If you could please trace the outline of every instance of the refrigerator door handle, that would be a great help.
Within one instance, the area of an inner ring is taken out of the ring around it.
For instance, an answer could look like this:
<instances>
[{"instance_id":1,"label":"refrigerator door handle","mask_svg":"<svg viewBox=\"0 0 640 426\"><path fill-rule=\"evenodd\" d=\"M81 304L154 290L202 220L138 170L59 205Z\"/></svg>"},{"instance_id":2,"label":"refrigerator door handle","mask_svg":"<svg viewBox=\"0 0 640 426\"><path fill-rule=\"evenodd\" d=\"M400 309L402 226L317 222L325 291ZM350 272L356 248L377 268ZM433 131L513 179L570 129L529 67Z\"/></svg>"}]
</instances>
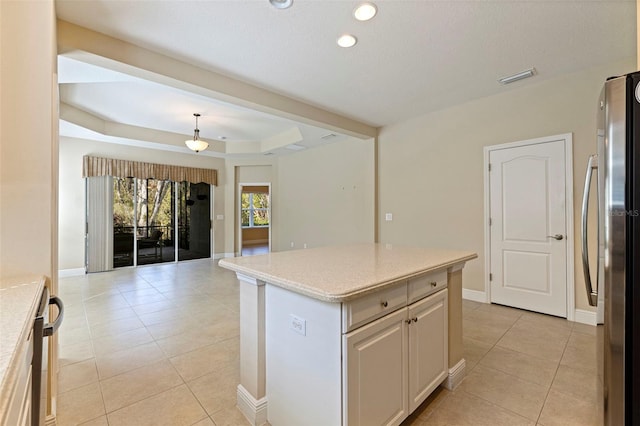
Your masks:
<instances>
[{"instance_id":1,"label":"refrigerator door handle","mask_svg":"<svg viewBox=\"0 0 640 426\"><path fill-rule=\"evenodd\" d=\"M598 159L597 155L590 155L587 166L583 198L582 209L582 259L585 283L589 304L592 306L596 306L598 297L597 291L594 291L592 286L589 262L588 247L588 234L587 229L588 207L591 183L593 170L598 168Z\"/></svg>"},{"instance_id":2,"label":"refrigerator door handle","mask_svg":"<svg viewBox=\"0 0 640 426\"><path fill-rule=\"evenodd\" d=\"M61 324L63 320L64 314L64 306L61 299L55 296L54 296L49 299L49 305L54 304L58 307L58 314L56 320L52 323L45 324L43 328L43 333L44 337L52 336L57 331Z\"/></svg>"}]
</instances>

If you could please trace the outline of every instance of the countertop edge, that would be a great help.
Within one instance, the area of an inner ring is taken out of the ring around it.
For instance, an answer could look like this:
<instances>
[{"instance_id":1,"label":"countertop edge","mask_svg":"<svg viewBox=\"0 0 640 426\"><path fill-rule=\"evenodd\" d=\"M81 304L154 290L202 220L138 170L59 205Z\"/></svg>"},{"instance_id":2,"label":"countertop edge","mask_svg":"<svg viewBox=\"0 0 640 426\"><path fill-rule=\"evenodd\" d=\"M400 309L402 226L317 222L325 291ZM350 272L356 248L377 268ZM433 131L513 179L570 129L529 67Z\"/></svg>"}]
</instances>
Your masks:
<instances>
[{"instance_id":1,"label":"countertop edge","mask_svg":"<svg viewBox=\"0 0 640 426\"><path fill-rule=\"evenodd\" d=\"M219 265L224 268L228 269L285 289L300 294L319 300L332 303L339 303L346 302L384 288L403 280L407 280L423 274L451 267L478 258L477 253L470 253L470 254L448 262L429 267L403 275L353 291L342 293L330 293L315 291L304 283L300 283L255 270L254 269L233 263L227 262L223 259L219 260Z\"/></svg>"},{"instance_id":2,"label":"countertop edge","mask_svg":"<svg viewBox=\"0 0 640 426\"><path fill-rule=\"evenodd\" d=\"M10 402L13 389L18 378L21 359L16 358L21 354L17 349L20 342L24 341L33 328L33 324L35 320L35 314L38 308L42 291L46 284L47 278L42 276L26 279L24 284L37 282L37 286L36 295L31 302L31 305L28 312L28 316L24 319L18 340L15 347L12 352L10 359L0 385L0 423L4 421L5 417L8 413L8 406Z\"/></svg>"}]
</instances>

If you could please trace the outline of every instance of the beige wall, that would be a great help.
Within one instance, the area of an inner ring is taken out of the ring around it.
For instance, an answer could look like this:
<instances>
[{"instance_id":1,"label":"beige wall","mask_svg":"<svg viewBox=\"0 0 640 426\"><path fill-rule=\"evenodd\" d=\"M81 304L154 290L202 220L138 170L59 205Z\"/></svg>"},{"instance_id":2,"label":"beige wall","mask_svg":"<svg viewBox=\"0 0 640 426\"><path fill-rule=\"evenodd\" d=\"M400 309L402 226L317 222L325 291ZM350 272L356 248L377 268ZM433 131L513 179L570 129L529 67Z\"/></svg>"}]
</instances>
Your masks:
<instances>
[{"instance_id":1,"label":"beige wall","mask_svg":"<svg viewBox=\"0 0 640 426\"><path fill-rule=\"evenodd\" d=\"M84 180L82 176L82 156L87 155L99 156L157 163L161 163L204 168L218 169L218 186L214 187L214 207L213 218L218 214L223 214L225 210L225 192L221 185L221 181L224 176L224 160L213 157L156 150L85 140L62 137L60 143L60 184L59 251L60 255L59 266L61 270L83 268L84 262L84 230L85 198ZM214 246L215 253L222 252L225 244L224 227L214 220Z\"/></svg>"},{"instance_id":2,"label":"beige wall","mask_svg":"<svg viewBox=\"0 0 640 426\"><path fill-rule=\"evenodd\" d=\"M354 242L372 242L374 238L374 144L372 140L350 139L279 158L277 170L277 190L273 189L272 206L272 247L274 251L291 250L290 243L294 242L295 248L311 247Z\"/></svg>"},{"instance_id":3,"label":"beige wall","mask_svg":"<svg viewBox=\"0 0 640 426\"><path fill-rule=\"evenodd\" d=\"M381 242L472 250L479 253L479 258L469 263L464 270L464 288L484 291L483 147L491 145L565 133L573 133L573 147L574 235L579 236L581 195L587 157L595 151L596 106L601 87L606 77L632 71L635 67L635 56L626 61L589 70L522 88L505 88L505 93L485 98L408 120L399 124L382 128L379 137L379 233ZM574 241L575 253L576 308L588 309L581 268L579 246L580 240L577 236ZM384 222L384 213L393 213L393 222Z\"/></svg>"},{"instance_id":4,"label":"beige wall","mask_svg":"<svg viewBox=\"0 0 640 426\"><path fill-rule=\"evenodd\" d=\"M235 254L240 246L237 240L239 233L238 192L240 183L270 183L272 200L272 250L277 251L290 249L290 241L294 241L296 248L302 248L305 243L310 247L322 245L374 240L374 146L371 140L365 141L354 138L282 157L225 160L209 157L152 150L71 138L62 138L60 146L60 269L83 268L84 256L84 182L82 178L82 155L90 155L218 169L218 185L215 189L214 212L215 252L218 257Z\"/></svg>"},{"instance_id":5,"label":"beige wall","mask_svg":"<svg viewBox=\"0 0 640 426\"><path fill-rule=\"evenodd\" d=\"M2 58L0 68L0 272L0 278L30 274L43 274L55 279L57 272L56 234L57 136L56 96L57 88L55 73L56 56L55 15L53 0L43 0L37 2L15 1L0 1L0 34Z\"/></svg>"}]
</instances>

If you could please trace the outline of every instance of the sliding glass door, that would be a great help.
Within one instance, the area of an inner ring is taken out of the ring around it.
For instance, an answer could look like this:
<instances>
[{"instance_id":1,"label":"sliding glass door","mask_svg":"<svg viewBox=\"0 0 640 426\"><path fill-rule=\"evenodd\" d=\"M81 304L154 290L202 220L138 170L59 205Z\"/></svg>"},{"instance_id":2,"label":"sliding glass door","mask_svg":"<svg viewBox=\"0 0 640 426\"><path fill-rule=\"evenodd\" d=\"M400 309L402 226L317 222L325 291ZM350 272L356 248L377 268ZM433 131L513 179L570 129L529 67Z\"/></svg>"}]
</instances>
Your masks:
<instances>
[{"instance_id":1,"label":"sliding glass door","mask_svg":"<svg viewBox=\"0 0 640 426\"><path fill-rule=\"evenodd\" d=\"M178 197L179 201L178 212L178 239L179 243L178 260L184 260L206 258L211 256L211 213L210 185L203 183L194 184L192 183L184 182L179 184Z\"/></svg>"},{"instance_id":2,"label":"sliding glass door","mask_svg":"<svg viewBox=\"0 0 640 426\"><path fill-rule=\"evenodd\" d=\"M180 260L207 258L211 256L211 194L210 185L204 183L194 184L186 182L178 183L165 180L122 178L113 178L113 266L118 267L150 264Z\"/></svg>"},{"instance_id":3,"label":"sliding glass door","mask_svg":"<svg viewBox=\"0 0 640 426\"><path fill-rule=\"evenodd\" d=\"M170 181L150 179L137 179L137 224L136 228L137 256L137 264L141 265L175 261L174 231L175 227L175 202L174 198L175 184Z\"/></svg>"},{"instance_id":4,"label":"sliding glass door","mask_svg":"<svg viewBox=\"0 0 640 426\"><path fill-rule=\"evenodd\" d=\"M134 230L135 216L134 201L136 189L134 179L132 178L113 178L113 267L134 266Z\"/></svg>"}]
</instances>

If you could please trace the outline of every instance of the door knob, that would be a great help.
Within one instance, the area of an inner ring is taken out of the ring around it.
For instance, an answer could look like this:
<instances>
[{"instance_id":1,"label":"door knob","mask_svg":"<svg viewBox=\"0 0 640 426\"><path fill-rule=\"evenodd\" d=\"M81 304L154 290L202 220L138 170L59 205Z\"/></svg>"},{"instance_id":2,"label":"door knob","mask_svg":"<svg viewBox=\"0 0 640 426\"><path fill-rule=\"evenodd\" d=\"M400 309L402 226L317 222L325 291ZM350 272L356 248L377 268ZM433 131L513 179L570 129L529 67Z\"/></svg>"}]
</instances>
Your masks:
<instances>
[{"instance_id":1,"label":"door knob","mask_svg":"<svg viewBox=\"0 0 640 426\"><path fill-rule=\"evenodd\" d=\"M564 236L561 234L554 234L556 235L548 236L548 238L553 238L557 240L563 240Z\"/></svg>"}]
</instances>

